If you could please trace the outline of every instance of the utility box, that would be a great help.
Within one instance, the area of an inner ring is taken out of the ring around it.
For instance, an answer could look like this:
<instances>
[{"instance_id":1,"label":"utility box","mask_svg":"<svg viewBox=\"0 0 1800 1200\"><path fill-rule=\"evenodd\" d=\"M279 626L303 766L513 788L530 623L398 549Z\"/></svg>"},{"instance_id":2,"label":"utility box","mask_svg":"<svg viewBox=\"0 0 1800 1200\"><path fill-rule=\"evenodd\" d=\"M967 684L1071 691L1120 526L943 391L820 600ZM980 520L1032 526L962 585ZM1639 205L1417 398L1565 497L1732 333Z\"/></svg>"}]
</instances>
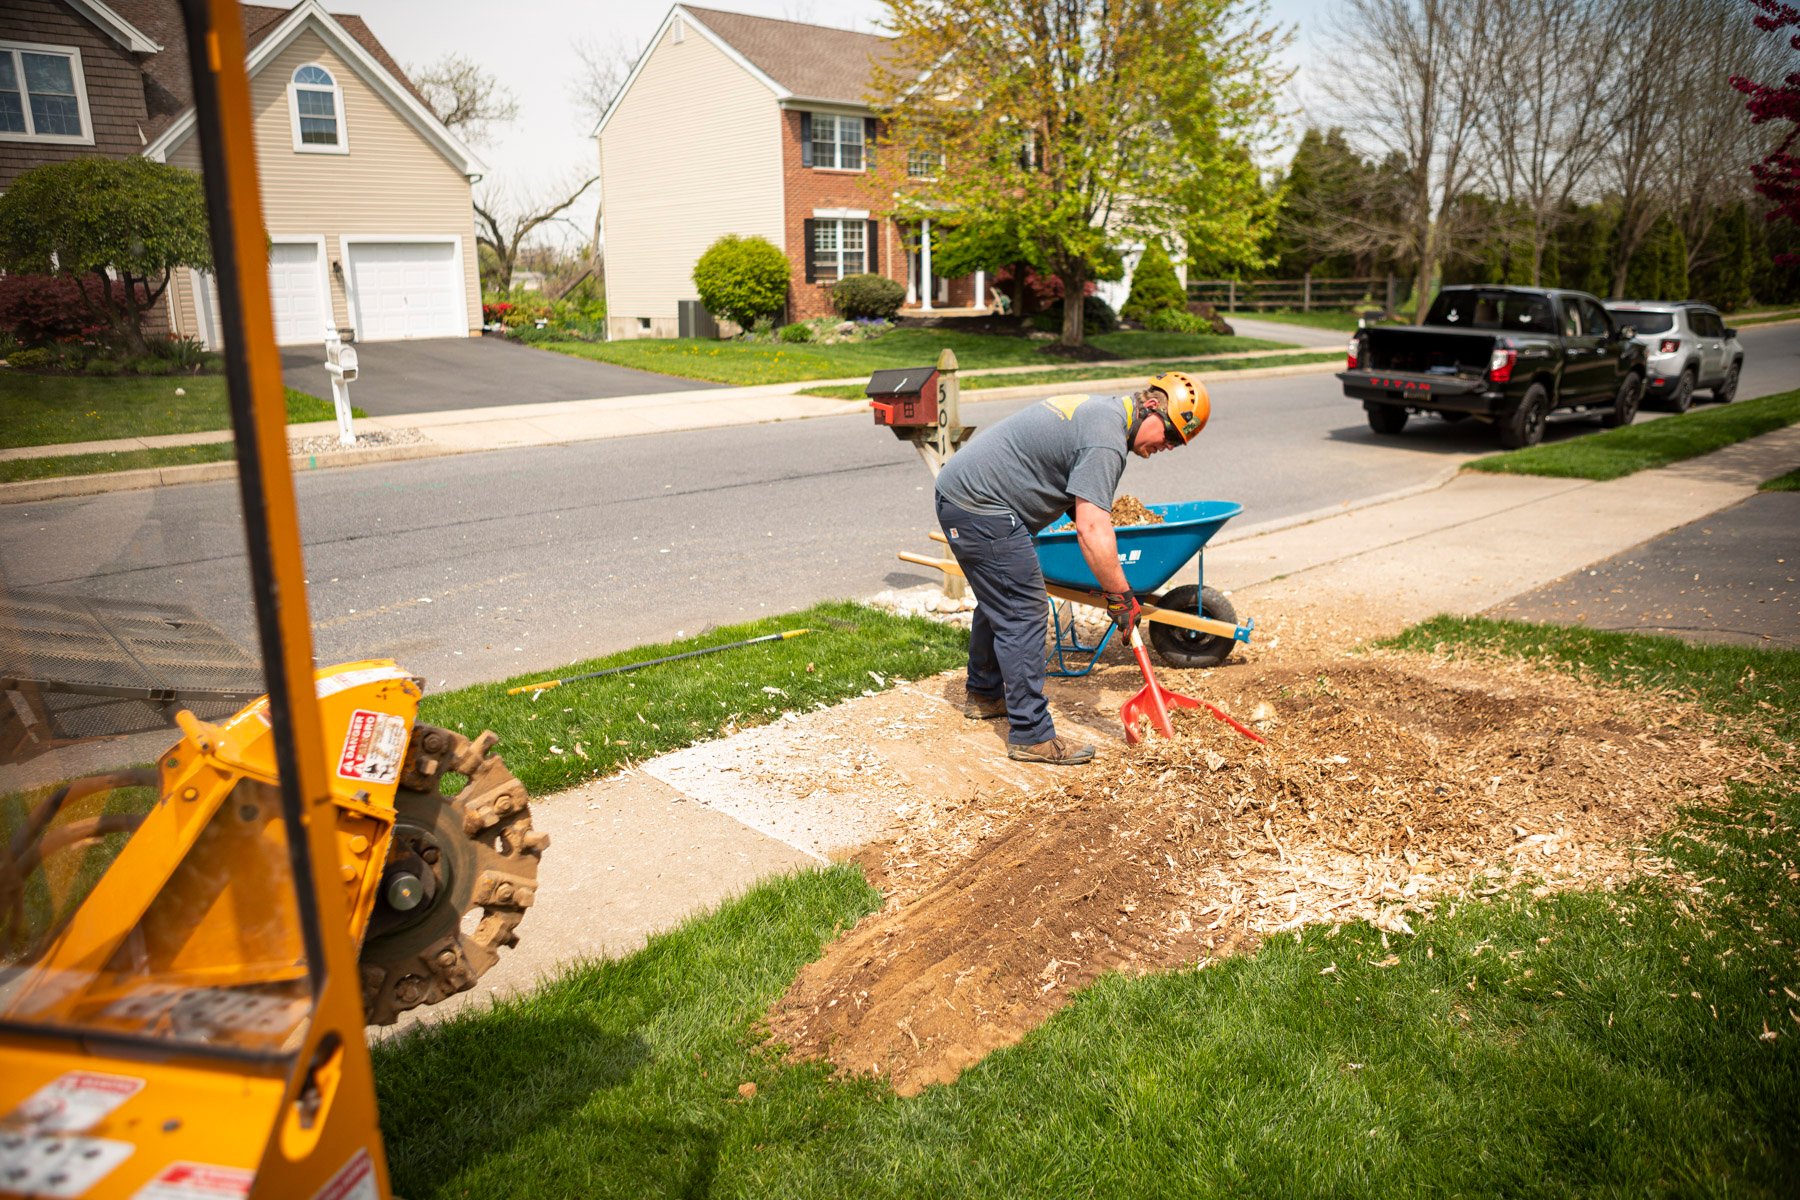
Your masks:
<instances>
[{"instance_id":1,"label":"utility box","mask_svg":"<svg viewBox=\"0 0 1800 1200\"><path fill-rule=\"evenodd\" d=\"M678 300L678 335L683 338L717 339L719 335L718 325L713 317L704 307L700 300Z\"/></svg>"},{"instance_id":2,"label":"utility box","mask_svg":"<svg viewBox=\"0 0 1800 1200\"><path fill-rule=\"evenodd\" d=\"M903 428L934 427L939 423L939 373L936 367L907 368L880 370L873 373L864 393L870 398L876 424L894 428L898 436Z\"/></svg>"}]
</instances>

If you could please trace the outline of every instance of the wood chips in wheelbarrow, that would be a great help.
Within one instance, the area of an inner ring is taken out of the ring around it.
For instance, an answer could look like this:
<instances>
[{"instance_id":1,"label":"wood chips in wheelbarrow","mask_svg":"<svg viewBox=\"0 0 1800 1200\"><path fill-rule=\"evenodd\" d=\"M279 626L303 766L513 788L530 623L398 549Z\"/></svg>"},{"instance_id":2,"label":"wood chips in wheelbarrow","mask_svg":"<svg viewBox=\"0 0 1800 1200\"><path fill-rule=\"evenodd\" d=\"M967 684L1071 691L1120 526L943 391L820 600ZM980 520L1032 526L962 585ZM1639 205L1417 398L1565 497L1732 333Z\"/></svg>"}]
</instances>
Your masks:
<instances>
[{"instance_id":1,"label":"wood chips in wheelbarrow","mask_svg":"<svg viewBox=\"0 0 1800 1200\"><path fill-rule=\"evenodd\" d=\"M806 968L769 1016L770 1037L797 1058L826 1058L843 1071L884 1076L903 1095L949 1080L993 1050L1013 1043L1104 972L1168 969L1251 950L1266 937L1307 924L1370 920L1394 937L1407 935L1441 905L1522 883L1541 889L1610 886L1631 872L1664 870L1645 848L1679 805L1720 800L1728 779L1769 770L1768 762L1725 740L1698 706L1642 693L1610 691L1516 664L1468 665L1390 654L1316 660L1174 678L1170 684L1213 700L1270 737L1259 747L1204 712L1180 712L1175 739L1104 751L1094 766L1050 776L1050 788L1029 796L1000 789L924 807L895 840L868 848L858 859L889 900Z\"/></svg>"}]
</instances>

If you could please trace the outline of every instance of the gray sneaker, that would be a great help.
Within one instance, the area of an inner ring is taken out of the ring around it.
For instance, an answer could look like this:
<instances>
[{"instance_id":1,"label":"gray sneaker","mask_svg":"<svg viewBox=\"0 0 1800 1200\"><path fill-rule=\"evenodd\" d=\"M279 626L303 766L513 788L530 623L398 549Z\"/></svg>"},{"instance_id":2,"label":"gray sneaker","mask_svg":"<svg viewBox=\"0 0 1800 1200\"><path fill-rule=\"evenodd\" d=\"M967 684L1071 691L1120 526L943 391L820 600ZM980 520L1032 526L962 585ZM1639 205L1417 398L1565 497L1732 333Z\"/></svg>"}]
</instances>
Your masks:
<instances>
[{"instance_id":1,"label":"gray sneaker","mask_svg":"<svg viewBox=\"0 0 1800 1200\"><path fill-rule=\"evenodd\" d=\"M1083 765L1095 758L1095 747L1089 743L1077 747L1059 737L1034 745L1008 744L1008 759L1052 765Z\"/></svg>"},{"instance_id":2,"label":"gray sneaker","mask_svg":"<svg viewBox=\"0 0 1800 1200\"><path fill-rule=\"evenodd\" d=\"M970 693L963 709L964 716L971 720L990 720L1007 716L1007 707L1003 698L982 696Z\"/></svg>"}]
</instances>

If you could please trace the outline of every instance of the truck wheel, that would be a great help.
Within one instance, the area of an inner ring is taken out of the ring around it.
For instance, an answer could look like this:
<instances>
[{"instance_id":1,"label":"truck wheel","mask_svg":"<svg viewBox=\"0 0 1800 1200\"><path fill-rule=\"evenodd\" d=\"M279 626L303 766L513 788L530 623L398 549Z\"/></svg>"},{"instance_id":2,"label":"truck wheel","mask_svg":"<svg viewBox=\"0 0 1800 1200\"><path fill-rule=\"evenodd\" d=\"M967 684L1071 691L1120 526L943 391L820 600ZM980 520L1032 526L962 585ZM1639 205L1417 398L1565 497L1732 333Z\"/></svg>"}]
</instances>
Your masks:
<instances>
[{"instance_id":1,"label":"truck wheel","mask_svg":"<svg viewBox=\"0 0 1800 1200\"><path fill-rule=\"evenodd\" d=\"M1385 435L1396 435L1402 432L1408 420L1408 411L1403 407L1374 403L1366 403L1365 408L1369 426L1375 433Z\"/></svg>"},{"instance_id":2,"label":"truck wheel","mask_svg":"<svg viewBox=\"0 0 1800 1200\"><path fill-rule=\"evenodd\" d=\"M1630 425L1637 414L1643 390L1643 377L1632 371L1626 377L1615 396L1613 410L1601 418L1602 425L1607 428L1616 428Z\"/></svg>"},{"instance_id":3,"label":"truck wheel","mask_svg":"<svg viewBox=\"0 0 1800 1200\"><path fill-rule=\"evenodd\" d=\"M1685 369L1679 378L1674 389L1664 402L1664 407L1669 411L1676 413L1685 413L1691 409L1693 402L1693 395L1696 388L1696 372L1691 369Z\"/></svg>"},{"instance_id":4,"label":"truck wheel","mask_svg":"<svg viewBox=\"0 0 1800 1200\"><path fill-rule=\"evenodd\" d=\"M1731 403L1734 399L1738 388L1741 371L1741 362L1733 362L1722 383L1713 389L1711 395L1712 400L1717 403Z\"/></svg>"},{"instance_id":5,"label":"truck wheel","mask_svg":"<svg viewBox=\"0 0 1800 1200\"><path fill-rule=\"evenodd\" d=\"M1206 634L1154 621L1147 623L1151 643L1164 661L1176 668L1193 669L1217 666L1228 659L1236 644L1234 638ZM1234 607L1224 595L1209 586L1198 590L1194 585L1185 585L1166 592L1157 603L1157 607L1193 613L1198 602L1200 615L1233 624L1237 623Z\"/></svg>"},{"instance_id":6,"label":"truck wheel","mask_svg":"<svg viewBox=\"0 0 1800 1200\"><path fill-rule=\"evenodd\" d=\"M1500 445L1506 449L1516 449L1535 445L1541 441L1546 427L1550 404L1550 392L1541 384L1533 384L1527 391L1497 423Z\"/></svg>"}]
</instances>

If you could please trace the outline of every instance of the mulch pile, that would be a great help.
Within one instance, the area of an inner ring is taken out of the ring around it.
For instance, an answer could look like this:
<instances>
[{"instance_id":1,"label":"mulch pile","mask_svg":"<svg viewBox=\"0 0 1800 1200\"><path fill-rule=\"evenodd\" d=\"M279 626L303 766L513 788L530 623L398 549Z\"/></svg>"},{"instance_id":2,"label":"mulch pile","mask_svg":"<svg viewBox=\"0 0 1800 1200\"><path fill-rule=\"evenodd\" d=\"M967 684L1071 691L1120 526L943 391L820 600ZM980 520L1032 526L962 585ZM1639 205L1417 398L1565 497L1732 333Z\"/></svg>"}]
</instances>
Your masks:
<instances>
[{"instance_id":1,"label":"mulch pile","mask_svg":"<svg viewBox=\"0 0 1800 1200\"><path fill-rule=\"evenodd\" d=\"M1134 496L1120 495L1115 500L1110 514L1113 526L1120 527L1160 524L1166 520L1163 515L1150 510Z\"/></svg>"},{"instance_id":2,"label":"mulch pile","mask_svg":"<svg viewBox=\"0 0 1800 1200\"><path fill-rule=\"evenodd\" d=\"M1119 750L1034 796L995 790L916 811L897 840L871 847L858 859L890 900L807 967L769 1016L769 1036L797 1058L826 1058L844 1072L876 1074L911 1095L1017 1040L1105 971L1168 969L1254 948L1264 937L1308 923L1365 920L1402 935L1441 904L1525 882L1543 889L1609 886L1632 871L1661 869L1645 846L1678 805L1722 799L1727 781L1768 767L1717 734L1710 718L1692 704L1642 693L1609 691L1517 664L1469 665L1392 654L1311 660L1204 675L1168 672L1167 685L1217 703L1270 738L1259 747L1203 712L1181 711L1176 738Z\"/></svg>"}]
</instances>

